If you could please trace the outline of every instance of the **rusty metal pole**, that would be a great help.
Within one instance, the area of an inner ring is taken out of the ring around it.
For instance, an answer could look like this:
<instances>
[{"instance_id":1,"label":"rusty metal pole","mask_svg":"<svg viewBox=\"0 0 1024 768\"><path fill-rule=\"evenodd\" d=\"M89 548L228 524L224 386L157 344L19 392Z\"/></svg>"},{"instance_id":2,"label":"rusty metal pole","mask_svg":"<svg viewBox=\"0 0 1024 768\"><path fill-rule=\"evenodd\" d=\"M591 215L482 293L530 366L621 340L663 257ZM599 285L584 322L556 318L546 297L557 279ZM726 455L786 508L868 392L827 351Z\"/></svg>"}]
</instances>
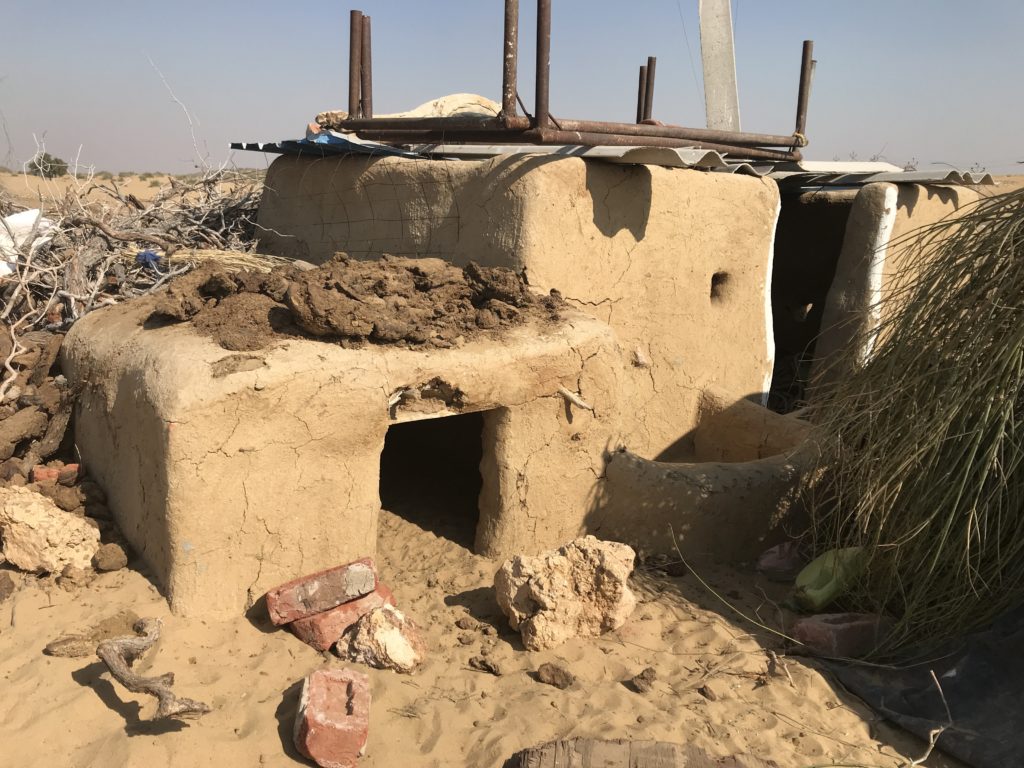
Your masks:
<instances>
[{"instance_id":1,"label":"rusty metal pole","mask_svg":"<svg viewBox=\"0 0 1024 768\"><path fill-rule=\"evenodd\" d=\"M641 65L639 71L639 78L637 104L637 108L636 123L640 124L643 119L644 107L646 96L647 69L646 65Z\"/></svg>"},{"instance_id":2,"label":"rusty metal pole","mask_svg":"<svg viewBox=\"0 0 1024 768\"><path fill-rule=\"evenodd\" d=\"M643 120L648 120L652 119L654 90L656 71L656 57L648 57L645 95L643 113Z\"/></svg>"},{"instance_id":3,"label":"rusty metal pole","mask_svg":"<svg viewBox=\"0 0 1024 768\"><path fill-rule=\"evenodd\" d=\"M538 0L537 7L536 83L536 92L535 117L537 128L547 128L551 125L549 105L550 97L550 56L551 34L551 0Z\"/></svg>"},{"instance_id":4,"label":"rusty metal pole","mask_svg":"<svg viewBox=\"0 0 1024 768\"><path fill-rule=\"evenodd\" d=\"M372 77L371 17L363 15L361 25L361 113L364 118L373 118Z\"/></svg>"},{"instance_id":5,"label":"rusty metal pole","mask_svg":"<svg viewBox=\"0 0 1024 768\"><path fill-rule=\"evenodd\" d=\"M350 10L349 83L348 113L350 117L358 117L360 105L361 72L362 22L363 14L357 10Z\"/></svg>"},{"instance_id":6,"label":"rusty metal pole","mask_svg":"<svg viewBox=\"0 0 1024 768\"><path fill-rule=\"evenodd\" d=\"M798 137L804 139L803 144L806 144L805 136L807 113L814 67L813 54L813 41L805 40L803 45L796 119L795 133Z\"/></svg>"},{"instance_id":7,"label":"rusty metal pole","mask_svg":"<svg viewBox=\"0 0 1024 768\"><path fill-rule=\"evenodd\" d=\"M505 0L502 99L502 117L507 119L515 116L517 112L516 106L517 86L518 48L519 0Z\"/></svg>"}]
</instances>

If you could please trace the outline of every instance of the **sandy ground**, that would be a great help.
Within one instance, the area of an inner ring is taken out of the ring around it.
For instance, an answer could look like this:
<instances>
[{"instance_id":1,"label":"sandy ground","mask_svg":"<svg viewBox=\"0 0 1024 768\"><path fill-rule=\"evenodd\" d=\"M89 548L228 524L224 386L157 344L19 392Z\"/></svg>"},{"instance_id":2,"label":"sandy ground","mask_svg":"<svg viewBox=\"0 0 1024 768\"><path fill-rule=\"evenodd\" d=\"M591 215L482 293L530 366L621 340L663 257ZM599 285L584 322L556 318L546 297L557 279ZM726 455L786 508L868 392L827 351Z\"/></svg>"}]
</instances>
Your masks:
<instances>
[{"instance_id":1,"label":"sandy ground","mask_svg":"<svg viewBox=\"0 0 1024 768\"><path fill-rule=\"evenodd\" d=\"M64 198L68 191L87 193L88 197L98 202L111 199L107 194L96 190L93 183L85 179L76 179L68 175L52 179L44 179L39 177L0 172L0 186L10 195L14 202L26 207L39 207L48 208L48 201ZM115 176L111 179L96 178L94 183L106 185L116 184L117 188L126 196L132 194L141 201L151 200L161 187L167 184L170 176L166 174L147 174L145 178L135 175Z\"/></svg>"},{"instance_id":2,"label":"sandy ground","mask_svg":"<svg viewBox=\"0 0 1024 768\"><path fill-rule=\"evenodd\" d=\"M671 578L653 571L637 575L642 601L630 621L619 630L596 639L578 639L550 652L526 652L499 615L490 587L496 564L474 555L458 543L463 533L432 521L419 521L432 531L389 512L382 513L379 566L382 579L393 587L398 603L422 625L430 659L414 676L369 670L373 700L365 768L397 766L498 766L519 748L566 736L616 737L691 742L716 755L753 754L790 768L832 765L898 766L903 754L922 755L922 743L881 722L853 697L836 692L819 672L791 657L784 660L791 676L767 677L765 647L781 647L771 636L708 609L721 607L691 576ZM0 734L5 766L289 766L304 763L292 747L291 732L301 677L322 665L341 665L337 658L320 654L260 617L223 622L187 621L170 615L163 599L141 571L129 569L101 576L89 587L69 594L45 579L32 582L0 606ZM102 620L125 610L164 619L164 637L139 665L151 674L174 671L176 692L211 703L215 712L189 724L146 721L155 710L154 700L129 693L113 682L97 658L56 658L41 654L46 643L65 633L85 630ZM743 610L770 620L781 588L734 569L705 572L710 583ZM530 674L545 660L563 664L578 677L576 685L564 691L539 683ZM468 660L486 647L503 669L500 678L468 668ZM649 694L637 694L623 682L650 665L659 677ZM467 614L481 621L481 630L461 631L454 623ZM951 768L957 763L935 756L927 765ZM719 694L713 702L697 691L707 684Z\"/></svg>"}]
</instances>

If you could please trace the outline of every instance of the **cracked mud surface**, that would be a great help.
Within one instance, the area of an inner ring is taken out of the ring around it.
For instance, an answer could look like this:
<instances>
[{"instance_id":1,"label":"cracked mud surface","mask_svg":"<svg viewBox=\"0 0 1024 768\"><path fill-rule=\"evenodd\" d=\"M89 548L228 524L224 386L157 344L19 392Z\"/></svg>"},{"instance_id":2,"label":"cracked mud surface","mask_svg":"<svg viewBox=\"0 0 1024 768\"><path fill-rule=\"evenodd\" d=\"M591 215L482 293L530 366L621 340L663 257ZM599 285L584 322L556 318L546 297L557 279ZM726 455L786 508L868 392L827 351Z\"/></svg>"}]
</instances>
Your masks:
<instances>
[{"instance_id":1,"label":"cracked mud surface","mask_svg":"<svg viewBox=\"0 0 1024 768\"><path fill-rule=\"evenodd\" d=\"M481 267L473 262L461 269L437 258L413 259L384 256L378 260L356 260L341 256L310 271L279 267L270 273L232 272L212 265L201 268L172 283L157 303L152 318L192 322L196 329L230 351L258 350L281 338L310 337L351 347L367 343L400 345L414 348L453 347L478 334L494 334L526 322L557 323L564 303L556 291L545 297L532 292L521 274L505 267Z\"/></svg>"}]
</instances>

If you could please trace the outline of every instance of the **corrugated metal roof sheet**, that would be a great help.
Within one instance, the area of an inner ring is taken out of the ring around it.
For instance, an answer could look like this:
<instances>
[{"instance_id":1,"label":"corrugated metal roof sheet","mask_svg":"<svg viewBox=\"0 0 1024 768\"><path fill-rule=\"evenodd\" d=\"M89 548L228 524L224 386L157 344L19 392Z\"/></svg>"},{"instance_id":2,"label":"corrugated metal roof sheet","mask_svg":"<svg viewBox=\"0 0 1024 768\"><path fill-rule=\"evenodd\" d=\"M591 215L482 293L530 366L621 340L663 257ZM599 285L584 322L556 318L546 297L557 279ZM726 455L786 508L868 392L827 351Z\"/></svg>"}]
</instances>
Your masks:
<instances>
[{"instance_id":1,"label":"corrugated metal roof sheet","mask_svg":"<svg viewBox=\"0 0 1024 768\"><path fill-rule=\"evenodd\" d=\"M784 186L814 187L819 186L859 186L876 182L932 184L979 185L994 185L993 177L986 173L976 174L954 170L934 171L904 171L900 170L880 172L829 172L825 171L811 172L804 170L774 170L769 175Z\"/></svg>"},{"instance_id":2,"label":"corrugated metal roof sheet","mask_svg":"<svg viewBox=\"0 0 1024 768\"><path fill-rule=\"evenodd\" d=\"M595 159L618 164L644 164L756 175L763 175L764 171L747 162L729 162L726 157L715 151L696 148L666 148L642 146L607 146L591 147L572 145L524 145L520 144L494 145L457 145L434 144L415 146L416 150L428 155L440 155L450 157L487 157L505 154L550 154Z\"/></svg>"},{"instance_id":3,"label":"corrugated metal roof sheet","mask_svg":"<svg viewBox=\"0 0 1024 768\"><path fill-rule=\"evenodd\" d=\"M972 174L955 170L925 171L906 171L886 162L804 161L797 163L745 162L714 151L696 148L677 148L612 146L590 147L571 145L542 146L515 144L425 144L402 150L389 145L363 140L351 134L325 131L303 139L261 143L233 142L231 149L296 155L323 156L357 153L370 155L421 158L429 157L480 158L511 154L543 154L578 157L620 164L642 164L771 177L784 188L859 186L875 182L974 185L994 184L991 174Z\"/></svg>"}]
</instances>

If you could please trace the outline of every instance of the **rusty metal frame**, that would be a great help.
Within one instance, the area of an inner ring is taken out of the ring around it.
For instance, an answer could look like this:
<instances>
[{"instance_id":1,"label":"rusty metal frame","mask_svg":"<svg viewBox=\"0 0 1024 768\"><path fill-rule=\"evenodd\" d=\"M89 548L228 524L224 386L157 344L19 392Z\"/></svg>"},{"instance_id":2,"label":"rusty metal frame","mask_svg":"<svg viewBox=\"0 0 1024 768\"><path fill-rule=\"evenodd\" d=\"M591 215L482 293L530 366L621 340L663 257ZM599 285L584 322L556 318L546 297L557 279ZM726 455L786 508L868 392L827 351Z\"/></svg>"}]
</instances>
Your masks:
<instances>
[{"instance_id":1,"label":"rusty metal frame","mask_svg":"<svg viewBox=\"0 0 1024 768\"><path fill-rule=\"evenodd\" d=\"M502 76L502 108L499 117L374 118L372 110L372 81L370 69L370 19L358 11L351 11L349 91L349 117L338 126L365 139L398 144L438 142L453 143L513 143L630 146L693 147L719 151L738 158L793 162L802 158L799 148L807 145L805 130L814 63L812 41L805 41L803 46L795 131L789 136L658 124L652 117L656 58L651 56L639 72L636 124L556 118L550 112L551 0L537 0L536 93L533 117L517 115L519 0L505 0Z\"/></svg>"}]
</instances>

